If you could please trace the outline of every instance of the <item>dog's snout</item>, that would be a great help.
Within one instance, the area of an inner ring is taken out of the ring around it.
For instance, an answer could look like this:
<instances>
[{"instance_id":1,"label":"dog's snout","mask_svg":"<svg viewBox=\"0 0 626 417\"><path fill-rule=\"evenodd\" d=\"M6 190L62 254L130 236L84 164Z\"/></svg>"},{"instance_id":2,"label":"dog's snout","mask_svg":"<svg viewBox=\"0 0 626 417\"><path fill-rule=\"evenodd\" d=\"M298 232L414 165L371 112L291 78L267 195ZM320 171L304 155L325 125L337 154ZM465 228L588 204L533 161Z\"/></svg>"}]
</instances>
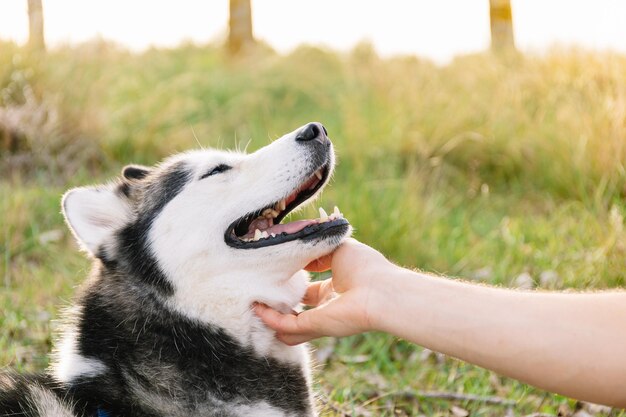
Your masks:
<instances>
[{"instance_id":1,"label":"dog's snout","mask_svg":"<svg viewBox=\"0 0 626 417\"><path fill-rule=\"evenodd\" d=\"M297 135L295 139L300 142L306 142L314 140L318 140L319 142L324 143L329 142L329 139L327 135L327 131L325 127L320 123L316 122L312 122L303 127L301 131Z\"/></svg>"}]
</instances>

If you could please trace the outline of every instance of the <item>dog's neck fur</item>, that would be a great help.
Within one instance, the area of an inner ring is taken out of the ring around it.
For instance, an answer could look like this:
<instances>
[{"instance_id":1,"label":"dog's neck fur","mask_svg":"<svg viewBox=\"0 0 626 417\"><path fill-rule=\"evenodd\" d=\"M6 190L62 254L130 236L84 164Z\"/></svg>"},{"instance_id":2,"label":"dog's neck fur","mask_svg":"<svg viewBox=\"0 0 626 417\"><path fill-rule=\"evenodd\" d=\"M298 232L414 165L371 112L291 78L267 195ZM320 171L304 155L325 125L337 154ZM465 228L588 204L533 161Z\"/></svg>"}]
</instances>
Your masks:
<instances>
[{"instance_id":1,"label":"dog's neck fur","mask_svg":"<svg viewBox=\"0 0 626 417\"><path fill-rule=\"evenodd\" d=\"M251 309L254 302L261 302L283 312L291 312L297 307L305 292L308 280L308 273L301 271L289 276L283 272L245 273L214 275L209 277L189 274L177 278L174 295L168 300L168 305L188 317L220 327L244 345L250 347L261 356L271 356L281 361L288 361L294 363L302 363L303 348L296 348L287 346L277 340L273 331L266 327ZM267 285L268 282L275 285Z\"/></svg>"}]
</instances>

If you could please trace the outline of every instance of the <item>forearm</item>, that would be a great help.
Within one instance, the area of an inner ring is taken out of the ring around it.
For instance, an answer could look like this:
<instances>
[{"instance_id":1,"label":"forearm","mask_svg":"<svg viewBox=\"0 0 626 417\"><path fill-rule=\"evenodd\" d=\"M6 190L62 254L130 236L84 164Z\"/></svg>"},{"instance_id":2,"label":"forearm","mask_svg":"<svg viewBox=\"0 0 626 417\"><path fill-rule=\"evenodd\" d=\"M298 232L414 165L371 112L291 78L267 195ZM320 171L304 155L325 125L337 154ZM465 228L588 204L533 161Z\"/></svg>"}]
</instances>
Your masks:
<instances>
[{"instance_id":1,"label":"forearm","mask_svg":"<svg viewBox=\"0 0 626 417\"><path fill-rule=\"evenodd\" d=\"M622 407L626 406L626 314L626 293L566 294L526 292L486 287L399 270L388 279L377 307L381 314L373 314L375 327L419 344L520 380L541 388L576 398ZM385 293L389 304L384 306ZM399 293L412 296L398 297Z\"/></svg>"}]
</instances>

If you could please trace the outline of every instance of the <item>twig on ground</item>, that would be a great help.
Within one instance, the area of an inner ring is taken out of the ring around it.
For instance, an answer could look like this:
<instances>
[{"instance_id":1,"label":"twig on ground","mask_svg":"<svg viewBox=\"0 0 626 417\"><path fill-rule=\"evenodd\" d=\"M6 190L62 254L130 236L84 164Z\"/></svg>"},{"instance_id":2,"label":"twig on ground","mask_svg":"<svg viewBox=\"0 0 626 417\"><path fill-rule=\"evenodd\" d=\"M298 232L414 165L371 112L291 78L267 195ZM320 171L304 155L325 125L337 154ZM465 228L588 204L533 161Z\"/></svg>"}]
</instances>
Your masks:
<instances>
[{"instance_id":1,"label":"twig on ground","mask_svg":"<svg viewBox=\"0 0 626 417\"><path fill-rule=\"evenodd\" d=\"M381 395L379 392L365 392L364 394L369 397L373 397L373 400L369 400L363 404L368 404L381 398L390 396L399 397L403 397L409 399L425 399L423 398L462 401L469 401L480 402L491 405L514 406L517 401L510 400L495 396L484 396L441 391L420 391L405 390L401 391L392 391Z\"/></svg>"},{"instance_id":2,"label":"twig on ground","mask_svg":"<svg viewBox=\"0 0 626 417\"><path fill-rule=\"evenodd\" d=\"M532 413L524 416L525 417L557 417L557 415L547 413L543 413L537 412L536 413Z\"/></svg>"},{"instance_id":3,"label":"twig on ground","mask_svg":"<svg viewBox=\"0 0 626 417\"><path fill-rule=\"evenodd\" d=\"M365 407L381 399L388 397L400 397L411 400L430 399L438 399L456 401L467 401L478 402L486 404L504 406L510 407L516 405L516 401L494 396L484 396L441 391L422 391L403 390L399 391L390 391L385 393L381 393L377 391L365 391L360 394L368 397L369 399L360 404L359 408ZM324 405L342 417L349 417L353 415L331 399L329 394L323 392L320 396ZM535 413L523 417L557 417L550 414Z\"/></svg>"}]
</instances>

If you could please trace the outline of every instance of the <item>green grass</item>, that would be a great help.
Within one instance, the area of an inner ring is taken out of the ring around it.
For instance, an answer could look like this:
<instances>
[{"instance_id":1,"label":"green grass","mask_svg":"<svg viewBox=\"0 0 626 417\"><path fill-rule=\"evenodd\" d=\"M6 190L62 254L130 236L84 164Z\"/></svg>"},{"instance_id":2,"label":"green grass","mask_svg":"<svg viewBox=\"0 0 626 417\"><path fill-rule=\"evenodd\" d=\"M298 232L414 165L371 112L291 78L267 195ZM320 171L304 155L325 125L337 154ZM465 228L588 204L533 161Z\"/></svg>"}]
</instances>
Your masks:
<instances>
[{"instance_id":1,"label":"green grass","mask_svg":"<svg viewBox=\"0 0 626 417\"><path fill-rule=\"evenodd\" d=\"M39 106L58 115L51 127L34 124L21 133L20 151L10 155L0 142L0 272L0 364L26 371L45 369L54 320L88 272L90 263L77 251L59 213L59 198L66 188L106 180L128 162L153 163L170 153L197 147L195 135L203 146L257 149L308 121L319 120L327 126L340 158L336 176L318 204L327 208L338 205L355 227L357 238L377 248L400 265L510 287L521 273L528 272L539 287L553 289L600 289L624 286L626 190L626 57L557 50L544 57L518 56L501 59L488 55L465 56L442 68L415 58L379 59L366 44L345 55L304 47L285 57L266 50L236 62L228 60L218 48L188 46L133 55L103 43L51 51L44 59L26 56L15 45L0 43L0 109L20 107L31 88ZM368 334L338 340L327 363L318 366L317 385L328 415L407 415L447 415L454 404L478 416L503 416L508 408L471 401L453 401L398 395L399 391L444 391L502 397L516 402L512 410L517 416L537 412L556 414L574 408L574 401L549 394L456 360L422 355L420 348L386 335ZM546 270L558 277L542 284L540 278ZM302 217L316 212L312 206L301 213ZM332 341L320 340L315 346L325 347Z\"/></svg>"}]
</instances>

